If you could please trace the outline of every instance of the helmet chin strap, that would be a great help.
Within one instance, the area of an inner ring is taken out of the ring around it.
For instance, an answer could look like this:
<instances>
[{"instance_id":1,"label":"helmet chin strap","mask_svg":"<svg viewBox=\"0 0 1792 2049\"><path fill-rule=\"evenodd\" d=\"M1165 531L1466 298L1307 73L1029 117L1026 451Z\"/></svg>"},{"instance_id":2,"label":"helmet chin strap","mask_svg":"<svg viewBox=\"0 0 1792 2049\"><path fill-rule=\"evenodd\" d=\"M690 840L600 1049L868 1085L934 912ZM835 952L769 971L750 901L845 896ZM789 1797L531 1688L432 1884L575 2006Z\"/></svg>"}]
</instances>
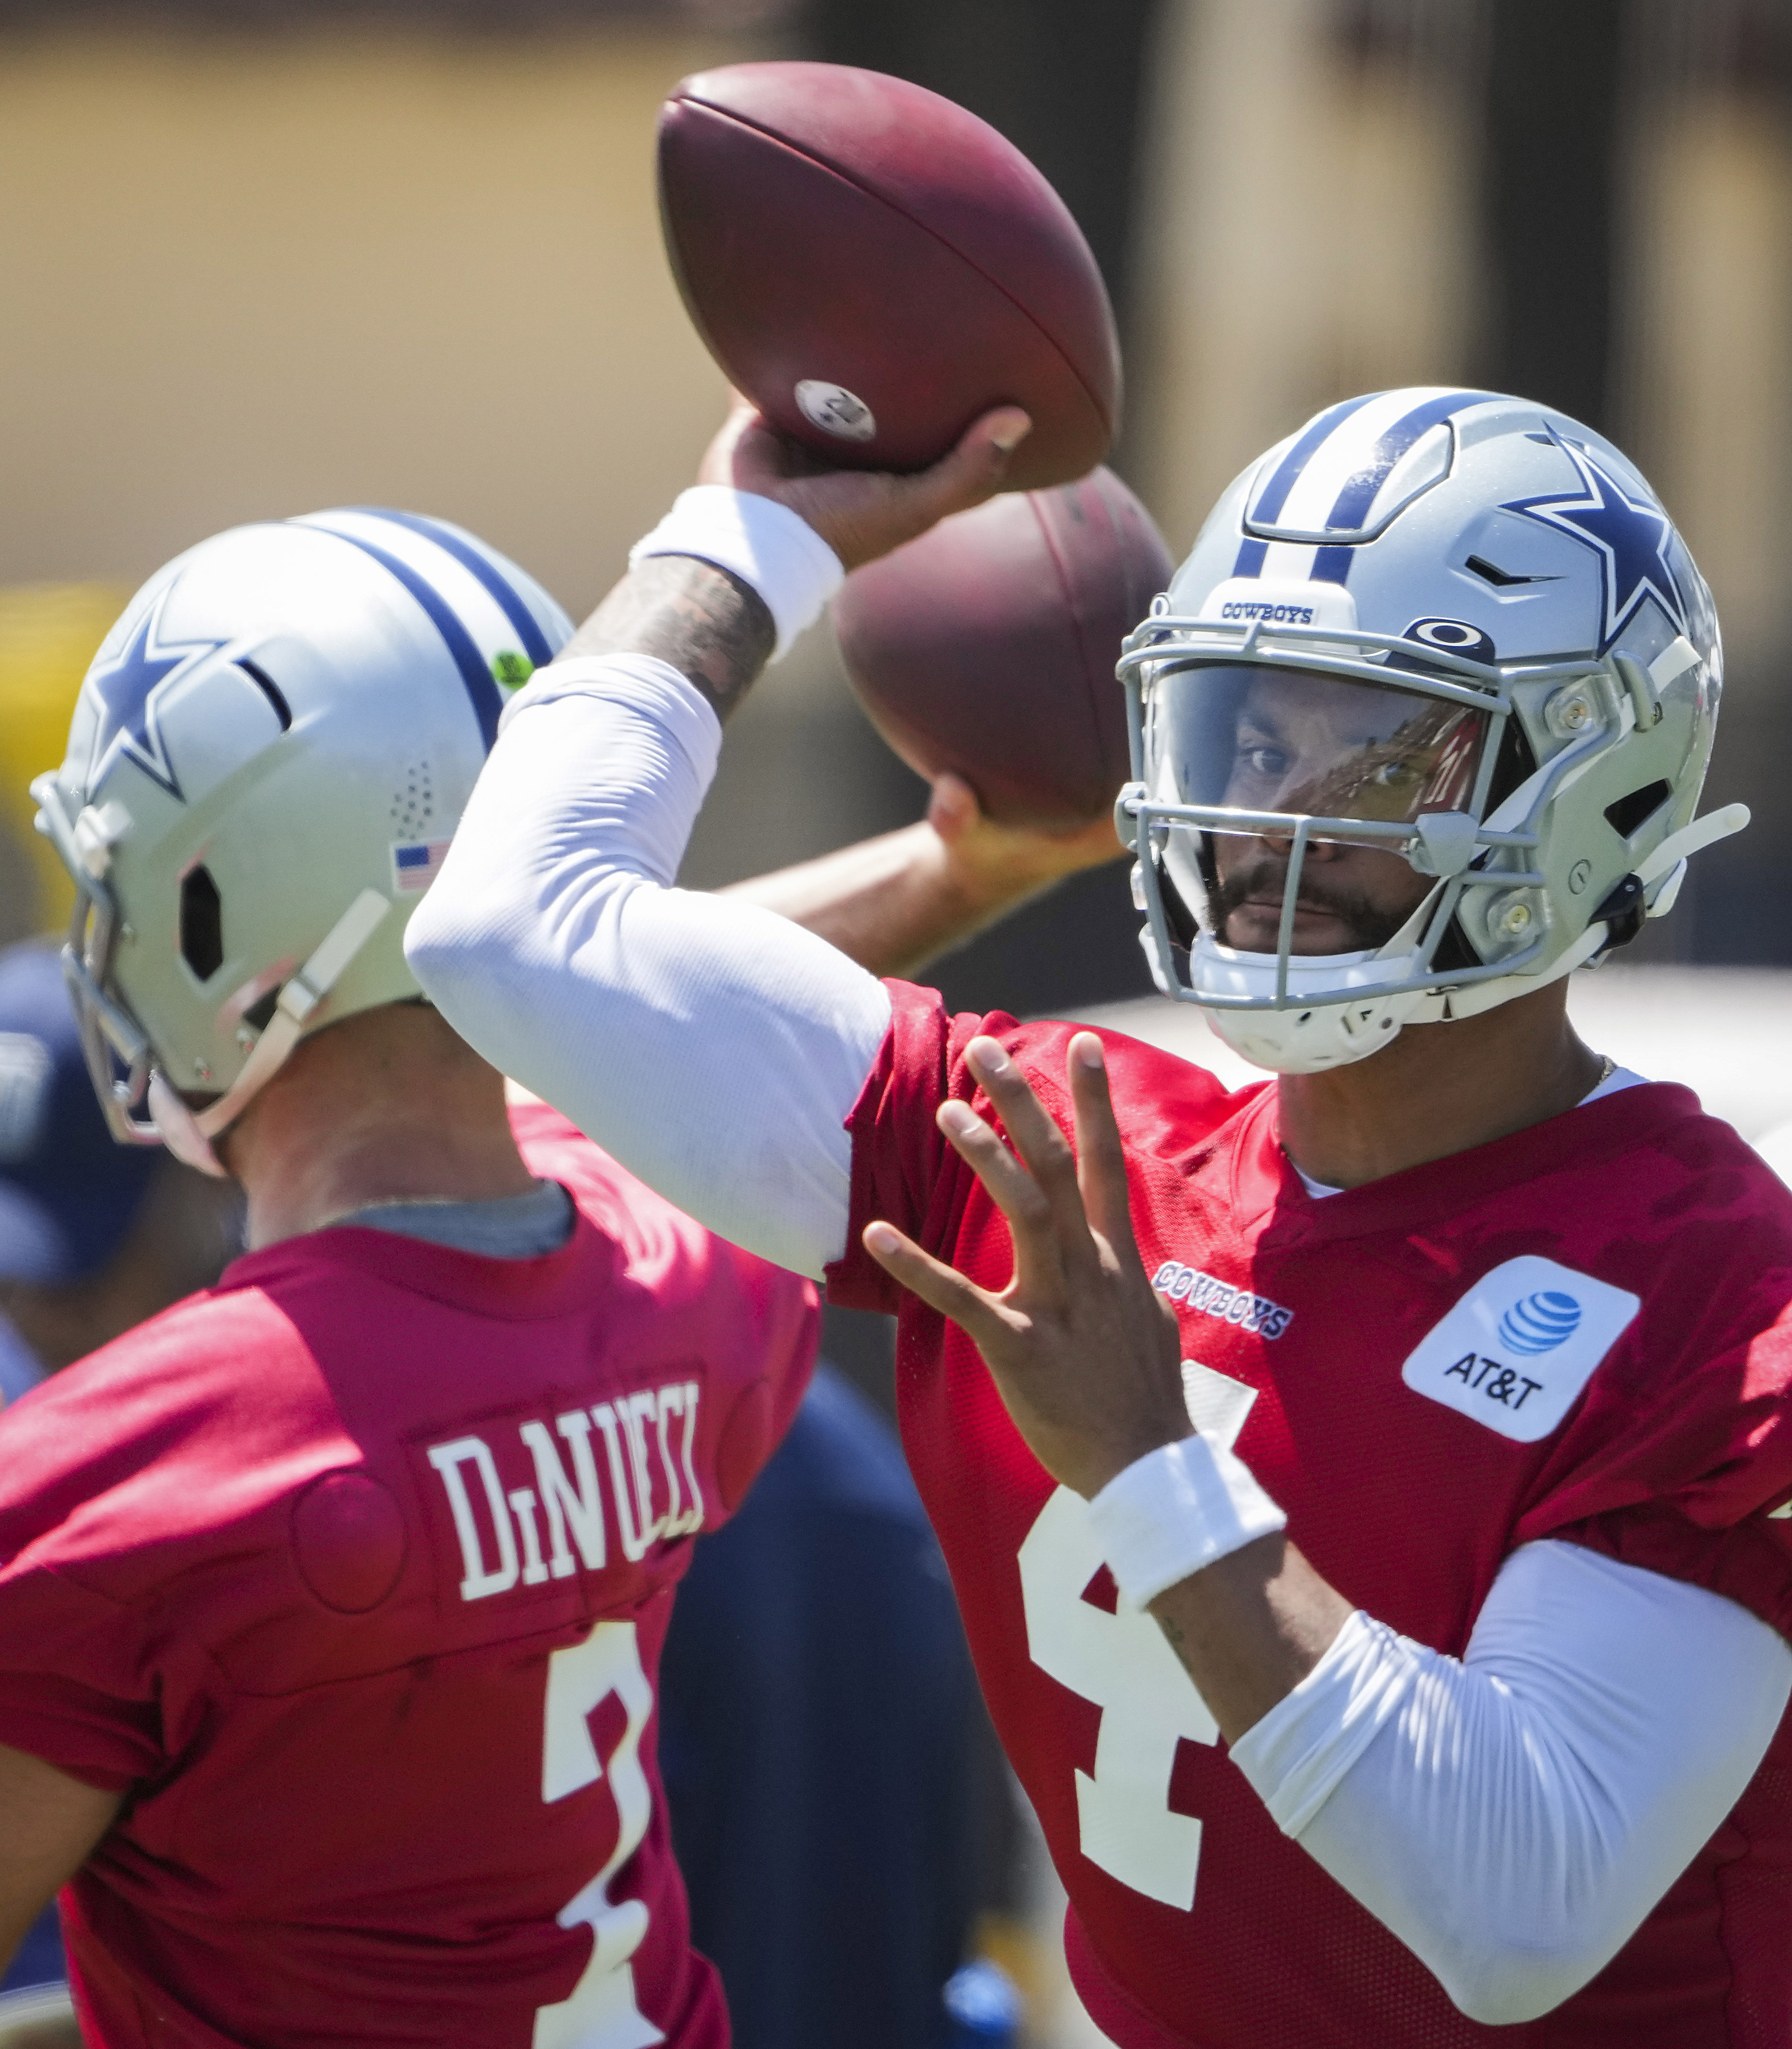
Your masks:
<instances>
[{"instance_id":1,"label":"helmet chin strap","mask_svg":"<svg viewBox=\"0 0 1792 2049\"><path fill-rule=\"evenodd\" d=\"M1748 806L1734 803L1700 818L1664 840L1639 865L1635 872L1638 883L1646 888L1695 852L1745 829L1751 818Z\"/></svg>"},{"instance_id":2,"label":"helmet chin strap","mask_svg":"<svg viewBox=\"0 0 1792 2049\"><path fill-rule=\"evenodd\" d=\"M391 901L371 887L360 893L300 970L284 983L273 1015L234 1083L220 1098L197 1113L188 1106L157 1068L148 1083L148 1104L157 1133L166 1149L185 1164L217 1179L227 1177L211 1142L227 1128L288 1059L309 1019L387 915Z\"/></svg>"}]
</instances>

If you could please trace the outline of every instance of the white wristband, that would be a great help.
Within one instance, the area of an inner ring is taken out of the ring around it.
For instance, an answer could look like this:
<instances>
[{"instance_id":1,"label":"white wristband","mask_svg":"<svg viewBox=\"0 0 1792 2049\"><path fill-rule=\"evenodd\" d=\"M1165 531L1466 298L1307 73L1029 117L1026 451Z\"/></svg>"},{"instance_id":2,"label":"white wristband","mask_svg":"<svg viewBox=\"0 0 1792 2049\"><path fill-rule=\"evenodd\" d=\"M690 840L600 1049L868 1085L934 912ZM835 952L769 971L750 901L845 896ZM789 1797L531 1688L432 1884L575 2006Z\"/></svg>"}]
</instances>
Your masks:
<instances>
[{"instance_id":1,"label":"white wristband","mask_svg":"<svg viewBox=\"0 0 1792 2049\"><path fill-rule=\"evenodd\" d=\"M780 659L842 584L845 571L832 549L799 515L772 499L720 485L698 485L682 492L667 516L630 551L631 568L647 557L670 554L690 555L728 571L745 582L760 597L772 615L777 637L772 659Z\"/></svg>"},{"instance_id":2,"label":"white wristband","mask_svg":"<svg viewBox=\"0 0 1792 2049\"><path fill-rule=\"evenodd\" d=\"M1286 1517L1234 1453L1207 1437L1195 1435L1153 1452L1125 1468L1089 1503L1090 1524L1118 1586L1123 1609L1140 1611L1165 1589L1258 1538L1286 1527Z\"/></svg>"}]
</instances>

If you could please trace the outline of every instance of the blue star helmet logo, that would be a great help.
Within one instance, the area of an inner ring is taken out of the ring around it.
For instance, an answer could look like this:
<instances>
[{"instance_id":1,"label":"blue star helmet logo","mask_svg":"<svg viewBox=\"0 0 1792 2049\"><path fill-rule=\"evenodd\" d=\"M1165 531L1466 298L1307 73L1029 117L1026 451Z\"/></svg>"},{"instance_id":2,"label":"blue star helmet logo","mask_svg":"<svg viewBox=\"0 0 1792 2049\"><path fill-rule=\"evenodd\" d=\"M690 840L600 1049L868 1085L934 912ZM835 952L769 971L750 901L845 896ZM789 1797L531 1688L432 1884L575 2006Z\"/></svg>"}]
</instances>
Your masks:
<instances>
[{"instance_id":1,"label":"blue star helmet logo","mask_svg":"<svg viewBox=\"0 0 1792 2049\"><path fill-rule=\"evenodd\" d=\"M1652 597L1678 633L1687 631L1686 601L1668 557L1676 538L1671 523L1652 501L1632 500L1618 480L1584 446L1565 441L1551 430L1549 437L1574 465L1584 487L1580 495L1546 495L1506 504L1504 508L1555 527L1592 549L1600 562L1603 605L1601 654L1609 648L1644 601Z\"/></svg>"},{"instance_id":2,"label":"blue star helmet logo","mask_svg":"<svg viewBox=\"0 0 1792 2049\"><path fill-rule=\"evenodd\" d=\"M123 752L175 799L185 802L159 728L156 707L170 686L190 667L224 643L217 640L162 643L157 634L165 599L151 606L122 652L111 665L89 674L87 686L99 710L84 784L88 791L95 788L116 753Z\"/></svg>"}]
</instances>

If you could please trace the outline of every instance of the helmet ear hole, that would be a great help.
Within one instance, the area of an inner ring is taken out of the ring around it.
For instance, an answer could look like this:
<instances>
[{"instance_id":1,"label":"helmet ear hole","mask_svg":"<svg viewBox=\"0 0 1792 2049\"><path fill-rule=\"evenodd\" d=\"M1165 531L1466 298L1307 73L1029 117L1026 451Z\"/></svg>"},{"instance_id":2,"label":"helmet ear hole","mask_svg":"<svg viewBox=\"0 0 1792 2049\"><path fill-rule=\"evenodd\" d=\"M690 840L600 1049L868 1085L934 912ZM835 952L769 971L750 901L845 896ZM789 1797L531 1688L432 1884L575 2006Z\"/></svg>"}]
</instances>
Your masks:
<instances>
[{"instance_id":1,"label":"helmet ear hole","mask_svg":"<svg viewBox=\"0 0 1792 2049\"><path fill-rule=\"evenodd\" d=\"M268 990L259 1000L244 1012L243 1021L258 1033L265 1029L272 1019L278 1005L281 989L277 986Z\"/></svg>"},{"instance_id":2,"label":"helmet ear hole","mask_svg":"<svg viewBox=\"0 0 1792 2049\"><path fill-rule=\"evenodd\" d=\"M182 881L180 900L180 945L181 955L192 972L202 982L210 980L224 961L220 896L214 880L203 864L189 871Z\"/></svg>"},{"instance_id":3,"label":"helmet ear hole","mask_svg":"<svg viewBox=\"0 0 1792 2049\"><path fill-rule=\"evenodd\" d=\"M1484 815L1491 818L1508 796L1523 785L1537 768L1536 753L1518 717L1514 714L1506 718L1487 793Z\"/></svg>"},{"instance_id":4,"label":"helmet ear hole","mask_svg":"<svg viewBox=\"0 0 1792 2049\"><path fill-rule=\"evenodd\" d=\"M1641 825L1673 795L1672 787L1666 780L1658 780L1637 790L1604 808L1604 817L1619 837L1627 842Z\"/></svg>"},{"instance_id":5,"label":"helmet ear hole","mask_svg":"<svg viewBox=\"0 0 1792 2049\"><path fill-rule=\"evenodd\" d=\"M1464 972L1483 966L1482 958L1462 931L1460 918L1452 916L1441 936L1434 953L1430 966L1436 973Z\"/></svg>"}]
</instances>

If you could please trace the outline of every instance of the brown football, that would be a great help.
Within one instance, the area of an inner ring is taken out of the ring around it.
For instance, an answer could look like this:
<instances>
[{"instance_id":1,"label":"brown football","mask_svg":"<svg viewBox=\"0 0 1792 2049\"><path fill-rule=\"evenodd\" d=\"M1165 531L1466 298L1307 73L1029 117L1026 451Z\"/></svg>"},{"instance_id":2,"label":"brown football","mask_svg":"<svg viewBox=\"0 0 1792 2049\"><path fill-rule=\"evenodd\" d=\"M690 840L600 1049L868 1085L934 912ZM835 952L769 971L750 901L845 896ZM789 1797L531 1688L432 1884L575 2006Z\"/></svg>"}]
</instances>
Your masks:
<instances>
[{"instance_id":1,"label":"brown football","mask_svg":"<svg viewBox=\"0 0 1792 2049\"><path fill-rule=\"evenodd\" d=\"M911 471L933 462L981 413L1001 402L1024 405L1035 423L1011 465L1009 489L1034 488L1085 475L1109 450L1118 422L1121 369L1113 317L1100 274L1077 224L1044 177L997 131L951 101L900 80L849 67L794 61L737 64L690 76L677 87L661 112L658 151L660 211L670 262L692 319L725 375L780 430L838 466Z\"/></svg>"},{"instance_id":2,"label":"brown football","mask_svg":"<svg viewBox=\"0 0 1792 2049\"><path fill-rule=\"evenodd\" d=\"M1129 772L1123 690L1114 675L1123 640L1169 581L1174 563L1149 512L1120 479L1103 468L1074 484L993 499L849 576L833 606L845 671L873 722L898 755L925 777L953 770L969 780L989 815L1008 822L1065 826L1095 818L1112 804Z\"/></svg>"}]
</instances>

